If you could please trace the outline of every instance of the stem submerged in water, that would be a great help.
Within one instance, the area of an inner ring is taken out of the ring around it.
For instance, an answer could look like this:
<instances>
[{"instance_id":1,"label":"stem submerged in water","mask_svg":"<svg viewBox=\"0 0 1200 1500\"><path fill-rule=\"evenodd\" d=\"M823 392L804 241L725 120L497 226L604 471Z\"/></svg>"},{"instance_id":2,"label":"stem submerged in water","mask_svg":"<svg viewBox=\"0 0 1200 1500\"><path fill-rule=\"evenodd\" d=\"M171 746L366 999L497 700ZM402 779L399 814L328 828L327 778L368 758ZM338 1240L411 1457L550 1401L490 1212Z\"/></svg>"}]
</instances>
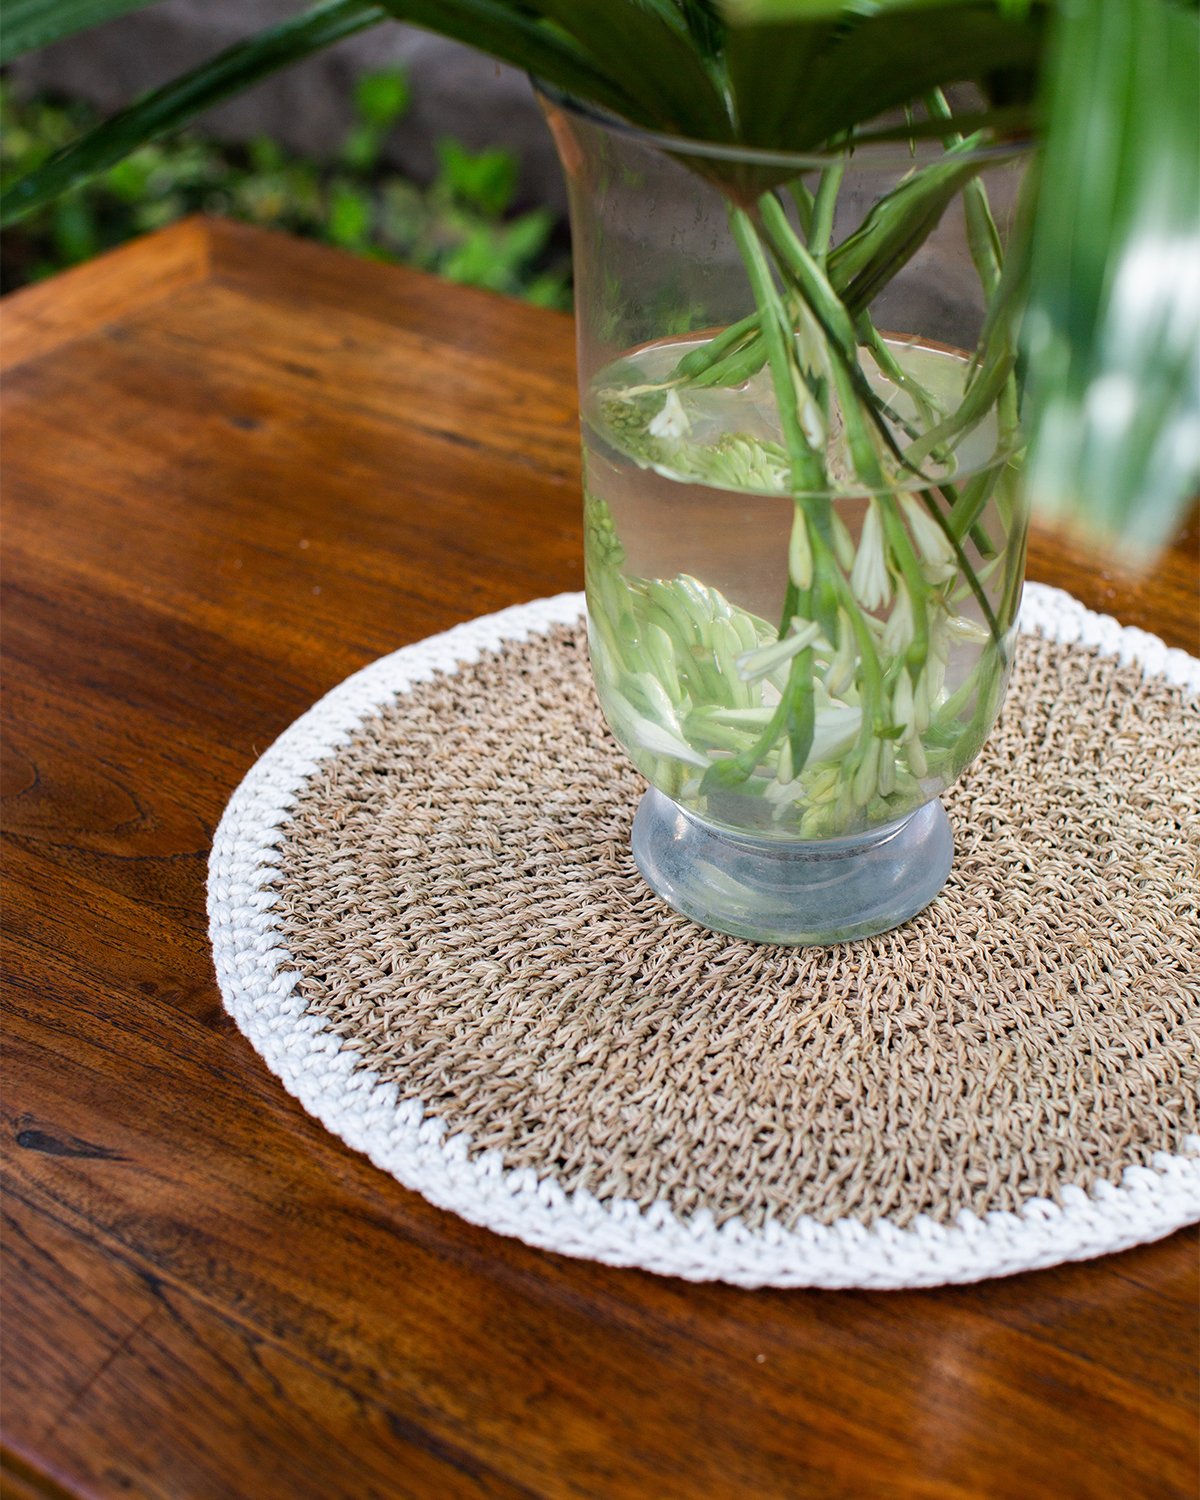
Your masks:
<instances>
[{"instance_id":1,"label":"stem submerged in water","mask_svg":"<svg viewBox=\"0 0 1200 1500\"><path fill-rule=\"evenodd\" d=\"M773 194L760 201L761 226L746 209L731 209L731 227L756 300L756 312L738 328L755 321L763 340L789 463L795 508L780 639L800 620L820 624L834 650L847 623L859 654L853 679L864 710L855 761L856 802L875 768L893 765L891 745L879 746L893 734L888 685L903 670L918 687L929 666L931 615L948 609L949 588L931 589L924 562L895 496L909 481L907 473L888 476L887 469L896 452L894 439L879 442L887 421L883 402L867 380L858 361L858 347L865 347L897 388L907 391L928 429L936 427L941 411L915 380L908 378L863 312L856 322L839 302L824 273L840 172L826 171L814 198L800 197L801 215L810 225L808 249L799 240ZM871 621L852 590L831 546L831 499L815 490L828 471L807 438L797 410L798 393L810 388L815 376L831 384L855 476L879 504L887 562L905 595L892 644L903 664L884 667ZM922 487L919 499L945 540L945 553L954 560L940 583L963 582L976 599L1002 666L1006 641L989 599L962 545L962 535L974 529L991 490L989 482L971 484L962 502L953 494L950 520ZM786 727L788 701L811 674L810 651L794 659L779 707L757 743L711 781L728 787L748 778ZM771 264L826 335L826 357L821 371L802 368L795 328L771 271ZM802 771L794 738L788 750L792 774ZM978 539L983 556L994 551L986 534ZM999 268L988 260L989 281Z\"/></svg>"},{"instance_id":2,"label":"stem submerged in water","mask_svg":"<svg viewBox=\"0 0 1200 1500\"><path fill-rule=\"evenodd\" d=\"M596 628L611 716L642 749L639 764L704 798L713 817L729 794L764 799L776 819L790 815L806 837L838 833L900 815L927 800L930 782L987 728L1006 668L1014 570L982 525L1004 459L953 481L958 443L993 410L1004 434L1016 412L1010 342L986 332L957 405L927 390L899 347L881 338L864 303L850 304L874 274L869 247L878 237L892 270L928 232L928 217L944 184L966 192L970 246L984 290L995 290L1001 275L997 238L983 189L964 172L960 150L941 177L906 178L905 195L872 211L868 228L834 248L832 230L842 169L827 168L813 194L799 181L790 184L800 233L774 193L729 208L729 223L754 299L754 311L685 353L664 378L610 388L626 451L667 477L763 494L788 493L793 504L783 605L777 628L755 619L694 578L627 578L615 562L596 590L596 605L629 623ZM726 430L714 441L696 438L691 424L712 422L713 390L739 390L766 368L777 417L779 440ZM973 677L953 696L943 688L953 639L984 647ZM998 612L968 549L1006 573ZM857 544L837 508L837 496L870 508ZM971 595L987 630L956 614L957 600ZM909 234L898 221L912 204L921 220Z\"/></svg>"}]
</instances>

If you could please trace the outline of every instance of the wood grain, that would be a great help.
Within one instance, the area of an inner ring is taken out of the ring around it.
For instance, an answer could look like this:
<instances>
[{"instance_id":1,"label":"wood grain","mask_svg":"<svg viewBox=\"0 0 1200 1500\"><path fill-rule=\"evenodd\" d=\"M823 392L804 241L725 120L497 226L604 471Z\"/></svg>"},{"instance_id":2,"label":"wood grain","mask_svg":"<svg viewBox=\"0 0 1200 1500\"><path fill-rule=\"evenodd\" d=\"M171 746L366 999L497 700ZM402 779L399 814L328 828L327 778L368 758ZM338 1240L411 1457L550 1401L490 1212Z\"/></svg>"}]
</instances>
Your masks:
<instances>
[{"instance_id":1,"label":"wood grain","mask_svg":"<svg viewBox=\"0 0 1200 1500\"><path fill-rule=\"evenodd\" d=\"M225 799L258 752L322 692L378 654L490 609L581 585L577 436L570 320L259 233L193 222L7 302L4 472L6 494L4 803L7 856L3 1471L6 1494L24 1497L613 1497L1191 1497L1196 1491L1197 1241L1191 1233L1100 1261L967 1288L900 1294L744 1292L569 1261L496 1237L435 1209L344 1149L286 1097L224 1015L211 971L203 911L206 851ZM1195 650L1195 534L1181 539L1150 580L1130 580L1056 541L1036 539L1031 573Z\"/></svg>"},{"instance_id":2,"label":"wood grain","mask_svg":"<svg viewBox=\"0 0 1200 1500\"><path fill-rule=\"evenodd\" d=\"M203 222L191 219L127 247L120 256L107 256L38 284L5 299L0 357L0 371L5 371L117 320L125 313L147 305L203 278L207 274L210 239Z\"/></svg>"}]
</instances>

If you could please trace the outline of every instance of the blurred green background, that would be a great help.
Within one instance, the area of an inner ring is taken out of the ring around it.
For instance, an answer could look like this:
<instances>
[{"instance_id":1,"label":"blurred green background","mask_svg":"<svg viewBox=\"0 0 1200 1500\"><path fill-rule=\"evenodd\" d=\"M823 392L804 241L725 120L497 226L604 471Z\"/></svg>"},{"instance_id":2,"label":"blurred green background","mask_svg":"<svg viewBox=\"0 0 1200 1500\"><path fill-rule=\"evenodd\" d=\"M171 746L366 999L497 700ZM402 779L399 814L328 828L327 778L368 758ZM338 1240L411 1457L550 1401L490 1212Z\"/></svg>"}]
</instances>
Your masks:
<instances>
[{"instance_id":1,"label":"blurred green background","mask_svg":"<svg viewBox=\"0 0 1200 1500\"><path fill-rule=\"evenodd\" d=\"M436 141L436 172L429 183L417 184L386 164L383 152L390 133L410 109L411 91L406 71L395 67L361 76L354 86L352 121L337 150L322 162L294 153L263 134L237 145L191 130L146 148L7 231L0 247L0 286L6 291L48 275L192 212L204 211L302 235L375 260L410 265L467 284L484 287L549 307L570 308L569 243L565 226L552 207L514 208L520 164L513 152L500 148L470 150L449 136ZM6 181L24 174L98 118L89 104L34 92L6 77L0 80L0 173Z\"/></svg>"}]
</instances>

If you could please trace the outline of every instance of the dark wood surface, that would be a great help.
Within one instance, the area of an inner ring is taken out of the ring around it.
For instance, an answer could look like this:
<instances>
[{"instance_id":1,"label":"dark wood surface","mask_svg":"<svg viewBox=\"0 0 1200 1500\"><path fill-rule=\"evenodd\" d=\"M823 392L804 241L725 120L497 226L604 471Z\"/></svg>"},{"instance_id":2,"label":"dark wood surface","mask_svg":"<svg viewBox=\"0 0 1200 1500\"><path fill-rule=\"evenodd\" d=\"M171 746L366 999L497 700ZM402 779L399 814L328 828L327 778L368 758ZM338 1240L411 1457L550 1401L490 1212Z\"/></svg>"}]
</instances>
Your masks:
<instances>
[{"instance_id":1,"label":"dark wood surface","mask_svg":"<svg viewBox=\"0 0 1200 1500\"><path fill-rule=\"evenodd\" d=\"M808 1497L1193 1497L1197 1473L1197 1244L1189 1233L1103 1260L970 1287L917 1293L751 1292L653 1277L548 1255L467 1225L401 1188L307 1119L225 1018L211 970L204 911L206 852L225 799L259 752L324 690L379 654L484 611L581 584L577 435L569 319L258 233L191 222L7 301L4 307L6 1010L4 1029L4 1459L7 1495L353 1500L391 1496ZM1096 567L1057 542L1035 539L1031 574L1196 650L1195 541L1189 536L1142 582Z\"/></svg>"}]
</instances>

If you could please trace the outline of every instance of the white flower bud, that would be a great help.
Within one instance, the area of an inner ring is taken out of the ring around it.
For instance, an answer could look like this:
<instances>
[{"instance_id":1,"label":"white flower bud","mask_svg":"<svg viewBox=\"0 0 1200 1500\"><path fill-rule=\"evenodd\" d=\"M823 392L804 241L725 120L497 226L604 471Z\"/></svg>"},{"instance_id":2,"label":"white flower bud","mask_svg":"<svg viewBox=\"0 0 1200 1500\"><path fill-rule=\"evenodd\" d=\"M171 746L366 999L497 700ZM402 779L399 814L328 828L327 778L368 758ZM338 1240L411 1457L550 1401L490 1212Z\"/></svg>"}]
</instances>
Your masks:
<instances>
[{"instance_id":1,"label":"white flower bud","mask_svg":"<svg viewBox=\"0 0 1200 1500\"><path fill-rule=\"evenodd\" d=\"M673 388L667 394L662 408L649 423L648 430L652 436L674 440L681 438L690 430L691 423L683 407L677 392Z\"/></svg>"},{"instance_id":2,"label":"white flower bud","mask_svg":"<svg viewBox=\"0 0 1200 1500\"><path fill-rule=\"evenodd\" d=\"M892 723L903 729L905 738L911 735L914 729L913 718L913 691L911 678L907 670L902 670L895 686L892 699Z\"/></svg>"},{"instance_id":3,"label":"white flower bud","mask_svg":"<svg viewBox=\"0 0 1200 1500\"><path fill-rule=\"evenodd\" d=\"M852 536L845 522L837 510L833 510L830 517L834 552L838 562L843 569L848 572L853 568L856 552Z\"/></svg>"},{"instance_id":4,"label":"white flower bud","mask_svg":"<svg viewBox=\"0 0 1200 1500\"><path fill-rule=\"evenodd\" d=\"M875 610L885 606L891 598L891 580L888 572L883 542L882 526L876 501L870 501L850 577L851 590L865 609Z\"/></svg>"},{"instance_id":5,"label":"white flower bud","mask_svg":"<svg viewBox=\"0 0 1200 1500\"><path fill-rule=\"evenodd\" d=\"M895 790L896 780L896 769L894 748L892 744L881 742L879 753L878 782L878 789L880 796L887 797Z\"/></svg>"},{"instance_id":6,"label":"white flower bud","mask_svg":"<svg viewBox=\"0 0 1200 1500\"><path fill-rule=\"evenodd\" d=\"M978 645L985 645L990 637L989 632L985 626L964 616L958 615L947 618L945 628L948 635L953 639Z\"/></svg>"},{"instance_id":7,"label":"white flower bud","mask_svg":"<svg viewBox=\"0 0 1200 1500\"><path fill-rule=\"evenodd\" d=\"M813 556L809 537L807 520L801 508L796 506L791 531L788 554L789 577L798 589L808 589L811 585L813 577Z\"/></svg>"},{"instance_id":8,"label":"white flower bud","mask_svg":"<svg viewBox=\"0 0 1200 1500\"><path fill-rule=\"evenodd\" d=\"M785 785L791 782L794 778L793 758L790 738L784 735L780 748L777 763L775 779L780 785Z\"/></svg>"},{"instance_id":9,"label":"white flower bud","mask_svg":"<svg viewBox=\"0 0 1200 1500\"><path fill-rule=\"evenodd\" d=\"M862 722L862 712L860 708L848 706L831 706L817 710L815 717L814 734L807 764L814 765L824 761L838 759L850 748L860 733Z\"/></svg>"},{"instance_id":10,"label":"white flower bud","mask_svg":"<svg viewBox=\"0 0 1200 1500\"><path fill-rule=\"evenodd\" d=\"M876 791L880 746L878 739L872 739L866 750L852 783L851 794L855 807L864 807L870 802Z\"/></svg>"},{"instance_id":11,"label":"white flower bud","mask_svg":"<svg viewBox=\"0 0 1200 1500\"><path fill-rule=\"evenodd\" d=\"M825 688L831 698L839 697L851 687L855 679L858 662L857 644L849 618L844 611L838 611L839 636L837 649L825 678Z\"/></svg>"},{"instance_id":12,"label":"white flower bud","mask_svg":"<svg viewBox=\"0 0 1200 1500\"><path fill-rule=\"evenodd\" d=\"M882 648L886 654L893 657L901 655L913 640L914 628L910 599L906 590L901 589L897 596L896 602L885 627L882 639Z\"/></svg>"},{"instance_id":13,"label":"white flower bud","mask_svg":"<svg viewBox=\"0 0 1200 1500\"><path fill-rule=\"evenodd\" d=\"M926 701L930 710L939 707L949 695L944 692L946 669L946 661L931 652L925 671Z\"/></svg>"},{"instance_id":14,"label":"white flower bud","mask_svg":"<svg viewBox=\"0 0 1200 1500\"><path fill-rule=\"evenodd\" d=\"M801 379L797 370L793 366L792 377L800 423L806 439L815 452L820 452L826 448L828 436L824 418L805 382Z\"/></svg>"},{"instance_id":15,"label":"white flower bud","mask_svg":"<svg viewBox=\"0 0 1200 1500\"><path fill-rule=\"evenodd\" d=\"M923 734L929 727L931 712L930 688L927 672L922 672L917 681L913 696L913 718L914 726L918 734Z\"/></svg>"},{"instance_id":16,"label":"white flower bud","mask_svg":"<svg viewBox=\"0 0 1200 1500\"><path fill-rule=\"evenodd\" d=\"M812 779L809 785L809 800L815 804L823 804L832 800L837 794L841 779L841 767L831 766L817 773Z\"/></svg>"},{"instance_id":17,"label":"white flower bud","mask_svg":"<svg viewBox=\"0 0 1200 1500\"><path fill-rule=\"evenodd\" d=\"M944 609L939 607L931 610L929 620L929 659L944 664L948 663L950 651L950 642L947 630L947 615Z\"/></svg>"},{"instance_id":18,"label":"white flower bud","mask_svg":"<svg viewBox=\"0 0 1200 1500\"><path fill-rule=\"evenodd\" d=\"M923 561L923 572L928 582L941 583L951 579L957 570L957 562L951 542L926 509L911 494L902 494L899 498L916 548Z\"/></svg>"},{"instance_id":19,"label":"white flower bud","mask_svg":"<svg viewBox=\"0 0 1200 1500\"><path fill-rule=\"evenodd\" d=\"M773 643L739 655L736 660L737 671L742 680L748 682L760 679L786 663L820 638L820 626L814 622L805 623L794 618L792 631Z\"/></svg>"}]
</instances>

